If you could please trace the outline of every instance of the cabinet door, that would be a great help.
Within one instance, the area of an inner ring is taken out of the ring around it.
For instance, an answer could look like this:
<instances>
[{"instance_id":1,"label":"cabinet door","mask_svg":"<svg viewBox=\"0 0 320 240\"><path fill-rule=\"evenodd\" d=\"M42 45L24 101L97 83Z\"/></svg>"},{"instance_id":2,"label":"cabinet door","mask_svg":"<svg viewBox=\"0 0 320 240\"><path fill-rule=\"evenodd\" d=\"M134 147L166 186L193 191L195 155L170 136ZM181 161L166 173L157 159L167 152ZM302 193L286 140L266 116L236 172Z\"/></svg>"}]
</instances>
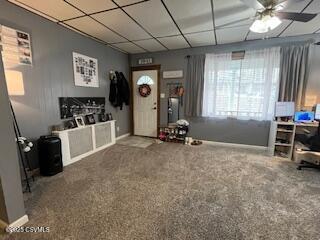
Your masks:
<instances>
[{"instance_id":1,"label":"cabinet door","mask_svg":"<svg viewBox=\"0 0 320 240\"><path fill-rule=\"evenodd\" d=\"M95 132L95 134L96 148L98 148L110 143L111 143L112 139L111 138L111 122L103 124L102 125L98 125L94 126Z\"/></svg>"},{"instance_id":2,"label":"cabinet door","mask_svg":"<svg viewBox=\"0 0 320 240\"><path fill-rule=\"evenodd\" d=\"M86 127L84 128L78 128L75 130L68 133L69 142L70 150L70 154L71 158L73 158L93 150L92 133L92 128L90 127Z\"/></svg>"}]
</instances>

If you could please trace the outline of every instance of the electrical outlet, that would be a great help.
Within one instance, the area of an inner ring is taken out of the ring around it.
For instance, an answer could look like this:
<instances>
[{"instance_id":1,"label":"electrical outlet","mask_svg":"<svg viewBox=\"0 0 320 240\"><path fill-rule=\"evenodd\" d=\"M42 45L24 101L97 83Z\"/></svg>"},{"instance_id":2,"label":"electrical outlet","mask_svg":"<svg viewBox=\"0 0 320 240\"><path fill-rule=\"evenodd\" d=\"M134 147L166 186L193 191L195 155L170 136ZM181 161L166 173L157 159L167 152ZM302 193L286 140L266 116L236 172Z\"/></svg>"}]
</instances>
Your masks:
<instances>
[{"instance_id":1,"label":"electrical outlet","mask_svg":"<svg viewBox=\"0 0 320 240\"><path fill-rule=\"evenodd\" d=\"M118 125L116 129L117 131L118 133L120 131L120 127Z\"/></svg>"}]
</instances>

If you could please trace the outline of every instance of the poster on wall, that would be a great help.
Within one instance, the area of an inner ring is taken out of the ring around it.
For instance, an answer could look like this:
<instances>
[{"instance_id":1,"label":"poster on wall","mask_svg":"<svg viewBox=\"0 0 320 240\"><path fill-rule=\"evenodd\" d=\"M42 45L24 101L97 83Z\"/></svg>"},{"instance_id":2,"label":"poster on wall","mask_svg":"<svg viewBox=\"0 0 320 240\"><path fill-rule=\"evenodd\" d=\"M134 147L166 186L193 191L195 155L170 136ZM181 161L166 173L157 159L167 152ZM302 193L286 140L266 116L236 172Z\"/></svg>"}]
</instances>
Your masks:
<instances>
[{"instance_id":1,"label":"poster on wall","mask_svg":"<svg viewBox=\"0 0 320 240\"><path fill-rule=\"evenodd\" d=\"M75 84L76 86L91 87L99 87L98 72L98 60L78 53L73 52L73 60L74 76Z\"/></svg>"},{"instance_id":2,"label":"poster on wall","mask_svg":"<svg viewBox=\"0 0 320 240\"><path fill-rule=\"evenodd\" d=\"M22 31L11 28L1 25L0 26L0 45L2 45L2 54L3 62L6 63L28 65L32 65L31 39L29 34Z\"/></svg>"},{"instance_id":3,"label":"poster on wall","mask_svg":"<svg viewBox=\"0 0 320 240\"><path fill-rule=\"evenodd\" d=\"M63 119L70 118L78 115L95 114L100 114L105 112L105 98L103 97L59 97L60 116L62 120Z\"/></svg>"}]
</instances>

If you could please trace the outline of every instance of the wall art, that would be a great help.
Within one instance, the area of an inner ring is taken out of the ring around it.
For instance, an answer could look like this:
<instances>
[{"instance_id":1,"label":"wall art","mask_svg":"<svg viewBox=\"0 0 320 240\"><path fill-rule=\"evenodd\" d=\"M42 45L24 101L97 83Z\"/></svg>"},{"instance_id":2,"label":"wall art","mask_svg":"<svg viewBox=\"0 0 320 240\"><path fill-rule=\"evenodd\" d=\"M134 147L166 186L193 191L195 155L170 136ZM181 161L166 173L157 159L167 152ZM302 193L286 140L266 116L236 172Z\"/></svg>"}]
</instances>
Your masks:
<instances>
[{"instance_id":1,"label":"wall art","mask_svg":"<svg viewBox=\"0 0 320 240\"><path fill-rule=\"evenodd\" d=\"M75 86L92 87L99 87L98 72L98 60L78 53L73 52L73 60L74 76Z\"/></svg>"}]
</instances>

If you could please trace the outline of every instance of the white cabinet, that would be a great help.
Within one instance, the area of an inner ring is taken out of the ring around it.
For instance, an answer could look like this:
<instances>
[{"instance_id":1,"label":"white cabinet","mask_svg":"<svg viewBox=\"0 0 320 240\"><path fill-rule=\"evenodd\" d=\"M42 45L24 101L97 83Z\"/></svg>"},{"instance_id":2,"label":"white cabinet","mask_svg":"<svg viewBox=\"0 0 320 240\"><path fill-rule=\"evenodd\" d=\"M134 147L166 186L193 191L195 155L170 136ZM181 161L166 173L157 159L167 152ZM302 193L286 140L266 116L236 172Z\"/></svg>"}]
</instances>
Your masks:
<instances>
[{"instance_id":1,"label":"white cabinet","mask_svg":"<svg viewBox=\"0 0 320 240\"><path fill-rule=\"evenodd\" d=\"M62 131L55 131L51 133L57 136L61 139L62 151L62 155L63 165L66 166L94 153L112 145L116 143L115 132L115 120L99 123Z\"/></svg>"},{"instance_id":2,"label":"white cabinet","mask_svg":"<svg viewBox=\"0 0 320 240\"><path fill-rule=\"evenodd\" d=\"M269 140L268 149L270 156L276 156L291 159L294 145L294 139L295 135L296 125L294 122L290 122L272 121L271 124L269 136Z\"/></svg>"}]
</instances>

